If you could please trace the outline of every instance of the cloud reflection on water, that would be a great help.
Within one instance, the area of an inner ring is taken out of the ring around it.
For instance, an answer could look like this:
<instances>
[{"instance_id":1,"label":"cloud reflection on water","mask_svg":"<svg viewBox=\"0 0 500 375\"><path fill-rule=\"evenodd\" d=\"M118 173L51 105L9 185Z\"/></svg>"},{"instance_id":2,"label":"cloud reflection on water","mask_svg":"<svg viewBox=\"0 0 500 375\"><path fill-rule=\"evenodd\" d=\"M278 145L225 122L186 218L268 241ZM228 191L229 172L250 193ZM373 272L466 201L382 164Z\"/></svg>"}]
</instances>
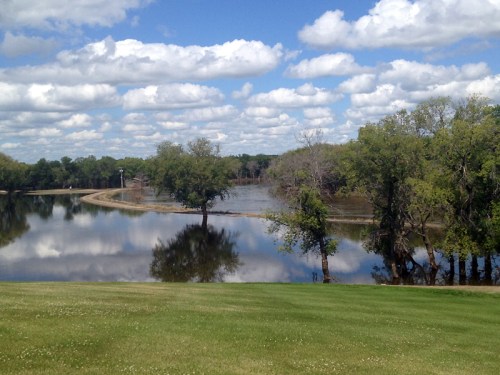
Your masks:
<instances>
[{"instance_id":1,"label":"cloud reflection on water","mask_svg":"<svg viewBox=\"0 0 500 375\"><path fill-rule=\"evenodd\" d=\"M159 239L165 241L173 237L187 225L201 223L201 216L195 215L148 213L137 215L129 215L117 210L104 210L83 205L81 211L75 212L68 220L67 209L55 203L50 217L42 217L34 213L26 214L30 230L0 250L0 280L64 280L87 281L152 281L149 271L153 248ZM321 273L321 263L319 258L313 255L279 254L273 237L267 235L267 224L265 219L211 215L208 223L216 228L238 233L235 249L242 264L232 273L225 275L223 279L228 282L312 282L312 272ZM382 264L377 255L365 253L360 241L344 238L340 241L338 254L330 258L331 271L338 281L350 283L373 283L370 273L373 263Z\"/></svg>"}]
</instances>

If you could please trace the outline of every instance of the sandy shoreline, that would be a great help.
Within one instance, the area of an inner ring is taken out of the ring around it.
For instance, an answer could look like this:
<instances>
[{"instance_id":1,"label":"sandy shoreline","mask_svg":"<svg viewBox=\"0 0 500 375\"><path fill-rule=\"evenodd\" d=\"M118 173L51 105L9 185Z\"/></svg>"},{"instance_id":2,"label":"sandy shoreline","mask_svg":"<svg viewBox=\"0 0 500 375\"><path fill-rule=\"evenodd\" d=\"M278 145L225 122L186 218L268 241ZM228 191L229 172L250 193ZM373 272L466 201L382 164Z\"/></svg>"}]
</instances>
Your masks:
<instances>
[{"instance_id":1,"label":"sandy shoreline","mask_svg":"<svg viewBox=\"0 0 500 375\"><path fill-rule=\"evenodd\" d=\"M115 188L113 189L65 189L37 190L28 192L27 195L53 195L76 194L81 194L81 201L87 203L105 207L128 210L147 212L199 214L199 211L182 207L178 205L164 205L145 204L123 201L112 198L121 192L126 192L133 191L133 188ZM375 223L373 219L369 218L357 218L335 217L329 217L327 220L334 223L353 224L371 224ZM248 213L209 211L210 215L222 215L238 217L250 217L265 218L265 213ZM429 223L429 227L439 227L439 224Z\"/></svg>"},{"instance_id":2,"label":"sandy shoreline","mask_svg":"<svg viewBox=\"0 0 500 375\"><path fill-rule=\"evenodd\" d=\"M123 201L112 198L120 192L133 191L132 187L124 189L116 189L98 190L91 193L91 194L82 196L81 200L86 203L107 207L121 209L148 212L180 213L189 214L200 214L200 211L192 209L184 208L178 205L163 205L143 204ZM375 220L368 218L328 217L326 221L342 224L373 224ZM247 213L231 212L209 211L209 215L223 215L237 217L249 217L266 218L266 213ZM428 227L439 227L439 224L430 223ZM66 189L66 195L68 192Z\"/></svg>"},{"instance_id":3,"label":"sandy shoreline","mask_svg":"<svg viewBox=\"0 0 500 375\"><path fill-rule=\"evenodd\" d=\"M122 192L132 191L134 189L128 189L112 189L100 190L87 195L84 195L79 199L83 202L100 206L121 209L150 212L158 212L181 213L196 213L196 211L182 208L182 207L171 205L157 205L143 204L123 201L115 199L112 197Z\"/></svg>"},{"instance_id":4,"label":"sandy shoreline","mask_svg":"<svg viewBox=\"0 0 500 375\"><path fill-rule=\"evenodd\" d=\"M199 214L200 212L196 210L181 207L178 205L163 205L143 204L123 201L114 199L113 196L121 192L130 191L134 189L111 189L107 190L101 190L81 197L81 202L113 208L149 212L182 213ZM209 214L214 215L222 215L242 217L252 217L265 218L265 213L251 213L225 212L215 211L209 211ZM365 224L373 223L373 220L361 218L357 219L341 218L335 218L331 217L327 221L342 223Z\"/></svg>"}]
</instances>

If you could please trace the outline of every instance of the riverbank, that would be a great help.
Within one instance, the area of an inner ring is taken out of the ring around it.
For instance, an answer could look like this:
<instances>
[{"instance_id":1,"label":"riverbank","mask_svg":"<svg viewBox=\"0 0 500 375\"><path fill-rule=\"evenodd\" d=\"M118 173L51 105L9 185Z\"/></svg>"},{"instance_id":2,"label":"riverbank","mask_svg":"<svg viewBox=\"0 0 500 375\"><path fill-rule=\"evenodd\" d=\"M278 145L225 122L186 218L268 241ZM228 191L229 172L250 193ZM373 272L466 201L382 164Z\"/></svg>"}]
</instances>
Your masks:
<instances>
[{"instance_id":1,"label":"riverbank","mask_svg":"<svg viewBox=\"0 0 500 375\"><path fill-rule=\"evenodd\" d=\"M181 213L199 214L199 211L182 207L178 204L173 204L169 205L165 204L160 205L136 203L113 198L120 193L129 192L135 190L132 188L126 188L122 189L119 188L115 189L63 189L41 190L36 190L25 193L28 195L50 195L81 194L81 201L86 203L106 207L127 210L146 212ZM345 217L339 216L332 216L327 219L329 222L347 224L358 224L362 225L371 224L376 224L375 219L364 217ZM265 218L265 213L258 214L256 213L244 213L220 211L209 211L213 215L223 215L239 217L252 217ZM440 228L443 224L435 223L429 223L428 228Z\"/></svg>"},{"instance_id":2,"label":"riverbank","mask_svg":"<svg viewBox=\"0 0 500 375\"><path fill-rule=\"evenodd\" d=\"M115 199L115 197L122 192L134 191L131 189L109 189L107 190L100 190L81 197L81 201L90 204L98 205L111 208L149 212L182 213L198 213L200 212L192 209L185 208L177 204L168 205L166 204L158 205L137 203ZM340 223L357 224L370 224L374 222L373 219L365 218L353 218L331 217L327 221ZM219 211L210 211L209 213L213 215L221 215L247 217L254 217L265 218L265 213L258 214L254 213L223 212Z\"/></svg>"},{"instance_id":3,"label":"riverbank","mask_svg":"<svg viewBox=\"0 0 500 375\"><path fill-rule=\"evenodd\" d=\"M110 208L146 212L200 214L197 210L185 208L177 204L167 205L143 204L120 200L113 198L120 193L133 191L133 188L126 188L122 189L119 188L115 189L62 189L40 190L29 191L26 195L50 195L81 194L81 201L86 203ZM330 216L327 220L330 222L344 224L358 224L362 225L371 224L377 224L373 218L361 217L344 217L339 215L337 216ZM265 218L265 213L258 214L256 213L244 213L220 211L210 211L210 215L223 215L239 217L252 217ZM443 225L439 223L428 223L428 228L439 228ZM0 191L1 194L6 192Z\"/></svg>"},{"instance_id":4,"label":"riverbank","mask_svg":"<svg viewBox=\"0 0 500 375\"><path fill-rule=\"evenodd\" d=\"M186 209L176 205L156 205L136 203L115 199L114 197L123 192L123 193L134 190L125 188L126 189L110 189L97 191L87 195L84 195L79 199L83 202L90 204L112 208L147 212L151 211L156 212L185 213L193 213L197 211Z\"/></svg>"}]
</instances>

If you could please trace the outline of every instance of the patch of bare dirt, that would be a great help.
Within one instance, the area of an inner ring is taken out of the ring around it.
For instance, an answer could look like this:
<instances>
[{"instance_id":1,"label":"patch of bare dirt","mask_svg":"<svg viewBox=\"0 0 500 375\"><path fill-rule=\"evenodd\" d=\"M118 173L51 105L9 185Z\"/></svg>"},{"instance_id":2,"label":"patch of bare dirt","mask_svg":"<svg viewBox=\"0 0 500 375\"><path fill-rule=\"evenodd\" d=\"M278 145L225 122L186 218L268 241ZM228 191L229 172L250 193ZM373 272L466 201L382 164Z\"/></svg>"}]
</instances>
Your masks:
<instances>
[{"instance_id":1,"label":"patch of bare dirt","mask_svg":"<svg viewBox=\"0 0 500 375\"><path fill-rule=\"evenodd\" d=\"M452 286L401 286L404 287L427 288L438 289L442 289L455 290L475 292L492 293L500 293L500 285L491 286L483 285L454 285Z\"/></svg>"},{"instance_id":2,"label":"patch of bare dirt","mask_svg":"<svg viewBox=\"0 0 500 375\"><path fill-rule=\"evenodd\" d=\"M432 288L459 290L478 292L495 293L500 293L500 286L488 286L482 285L478 286L468 285L459 285L455 286L436 286Z\"/></svg>"}]
</instances>

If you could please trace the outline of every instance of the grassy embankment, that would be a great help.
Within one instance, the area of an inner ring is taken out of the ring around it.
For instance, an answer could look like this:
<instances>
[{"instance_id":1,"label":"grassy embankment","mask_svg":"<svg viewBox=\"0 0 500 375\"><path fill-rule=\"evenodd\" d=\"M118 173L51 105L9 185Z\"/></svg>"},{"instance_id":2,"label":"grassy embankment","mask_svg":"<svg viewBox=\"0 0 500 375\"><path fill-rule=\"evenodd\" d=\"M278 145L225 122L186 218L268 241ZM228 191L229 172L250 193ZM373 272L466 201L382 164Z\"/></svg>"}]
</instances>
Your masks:
<instances>
[{"instance_id":1,"label":"grassy embankment","mask_svg":"<svg viewBox=\"0 0 500 375\"><path fill-rule=\"evenodd\" d=\"M9 374L240 374L497 374L500 367L500 294L452 290L374 286L259 284L202 284L24 283L0 283L0 374Z\"/></svg>"}]
</instances>

